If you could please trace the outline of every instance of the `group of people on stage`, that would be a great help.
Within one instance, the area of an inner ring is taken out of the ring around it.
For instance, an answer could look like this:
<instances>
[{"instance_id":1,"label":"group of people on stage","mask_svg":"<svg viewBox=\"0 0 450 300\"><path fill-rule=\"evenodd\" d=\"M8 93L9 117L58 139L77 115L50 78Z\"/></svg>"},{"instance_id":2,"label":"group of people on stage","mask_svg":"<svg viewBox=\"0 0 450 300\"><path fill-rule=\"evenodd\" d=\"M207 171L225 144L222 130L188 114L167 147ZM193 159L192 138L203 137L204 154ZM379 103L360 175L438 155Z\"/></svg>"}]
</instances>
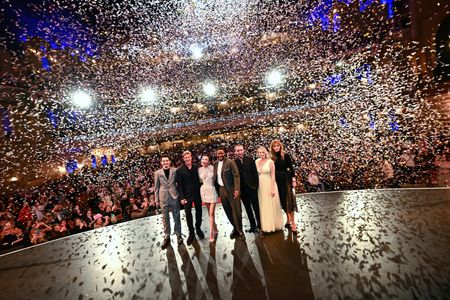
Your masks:
<instances>
[{"instance_id":1,"label":"group of people on stage","mask_svg":"<svg viewBox=\"0 0 450 300\"><path fill-rule=\"evenodd\" d=\"M183 165L177 169L171 166L170 157L162 155L161 160L162 168L155 172L155 203L161 207L165 238L162 244L162 249L170 245L170 235L171 231L169 211L171 210L175 225L174 231L179 245L183 243L181 232L180 204L184 205L189 234L187 240L188 245L192 244L196 234L202 240L205 236L201 228L202 218L202 201L207 206L209 217L209 241L213 242L217 239L218 231L215 219L215 206L220 196L223 207L229 221L233 227L230 238L239 238L245 241L245 236L243 232L241 201L244 205L250 224L249 232L258 233L260 238L264 238L264 233L280 230L284 227L290 228L295 235L297 231L294 214L297 209L293 188L297 184L292 160L289 154L285 152L282 143L278 140L272 140L269 151L263 145L257 149L257 160L245 154L244 148L241 144L234 147L236 156L235 160L227 158L224 148L216 148L216 160L213 164L207 155L201 157L201 166L194 163L192 154L189 150L182 153ZM287 214L287 223L283 222L282 209ZM192 210L193 202L195 206L195 225L193 219Z\"/></svg>"}]
</instances>

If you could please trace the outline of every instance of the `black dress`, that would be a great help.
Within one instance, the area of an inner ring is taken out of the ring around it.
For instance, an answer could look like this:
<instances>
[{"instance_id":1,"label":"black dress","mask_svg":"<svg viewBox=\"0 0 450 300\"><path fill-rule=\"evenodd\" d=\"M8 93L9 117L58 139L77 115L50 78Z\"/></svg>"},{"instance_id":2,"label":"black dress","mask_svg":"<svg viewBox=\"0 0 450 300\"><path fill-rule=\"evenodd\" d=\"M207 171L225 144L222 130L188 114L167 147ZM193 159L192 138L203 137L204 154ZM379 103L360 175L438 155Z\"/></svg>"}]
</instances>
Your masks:
<instances>
[{"instance_id":1,"label":"black dress","mask_svg":"<svg viewBox=\"0 0 450 300\"><path fill-rule=\"evenodd\" d=\"M278 188L281 205L283 209L286 213L294 211L298 211L296 200L293 190L292 183L292 178L295 177L295 174L293 166L292 161L289 155L285 153L283 158L280 153L276 153L275 168L275 173L276 181Z\"/></svg>"}]
</instances>

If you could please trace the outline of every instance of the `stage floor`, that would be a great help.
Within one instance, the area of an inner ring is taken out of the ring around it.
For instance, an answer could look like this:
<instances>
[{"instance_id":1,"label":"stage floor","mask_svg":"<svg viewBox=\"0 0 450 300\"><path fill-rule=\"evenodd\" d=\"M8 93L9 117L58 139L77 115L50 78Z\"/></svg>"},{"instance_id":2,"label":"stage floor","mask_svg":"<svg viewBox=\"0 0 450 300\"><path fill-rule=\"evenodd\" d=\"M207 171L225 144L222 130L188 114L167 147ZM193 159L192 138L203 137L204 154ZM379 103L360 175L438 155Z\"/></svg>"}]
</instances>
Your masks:
<instances>
[{"instance_id":1,"label":"stage floor","mask_svg":"<svg viewBox=\"0 0 450 300\"><path fill-rule=\"evenodd\" d=\"M221 206L216 211L220 235L215 245L210 245L207 239L194 242L192 246L176 246L176 237L172 235L172 246L165 250L159 248L163 238L161 216L155 216L80 234L1 256L0 261L0 290L2 299L169 299L231 299L448 299L450 295L450 189L398 189L304 194L298 196L299 211L296 216L300 225L298 239L286 230L268 235L262 240L251 234L246 233L247 241L231 240L228 236L231 230ZM202 227L206 234L208 226L206 210L204 210ZM182 212L184 235L187 230ZM244 217L244 227L248 228L248 222Z\"/></svg>"}]
</instances>

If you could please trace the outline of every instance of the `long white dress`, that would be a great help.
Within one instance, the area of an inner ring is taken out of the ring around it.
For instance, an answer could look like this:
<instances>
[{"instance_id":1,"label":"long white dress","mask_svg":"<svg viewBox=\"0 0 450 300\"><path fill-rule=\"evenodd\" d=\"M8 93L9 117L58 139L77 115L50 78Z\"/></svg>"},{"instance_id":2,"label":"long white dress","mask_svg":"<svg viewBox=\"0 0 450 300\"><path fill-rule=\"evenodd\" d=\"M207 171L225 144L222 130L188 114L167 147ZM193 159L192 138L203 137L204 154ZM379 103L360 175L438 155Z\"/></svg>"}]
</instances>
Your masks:
<instances>
[{"instance_id":1,"label":"long white dress","mask_svg":"<svg viewBox=\"0 0 450 300\"><path fill-rule=\"evenodd\" d=\"M272 181L270 169L270 164L274 164L272 160L269 159L265 161L263 165L260 165L260 159L256 159L256 164L259 176L259 184L258 193L260 213L261 227L262 232L273 232L277 230L281 230L283 227L283 221L281 205L278 190L276 183L275 184L275 194L273 198L271 194Z\"/></svg>"},{"instance_id":2,"label":"long white dress","mask_svg":"<svg viewBox=\"0 0 450 300\"><path fill-rule=\"evenodd\" d=\"M209 165L207 168L201 167L198 169L199 177L203 183L200 189L201 198L204 203L217 203L218 201L218 197L217 192L214 186L213 181L214 173L214 169L212 165Z\"/></svg>"}]
</instances>

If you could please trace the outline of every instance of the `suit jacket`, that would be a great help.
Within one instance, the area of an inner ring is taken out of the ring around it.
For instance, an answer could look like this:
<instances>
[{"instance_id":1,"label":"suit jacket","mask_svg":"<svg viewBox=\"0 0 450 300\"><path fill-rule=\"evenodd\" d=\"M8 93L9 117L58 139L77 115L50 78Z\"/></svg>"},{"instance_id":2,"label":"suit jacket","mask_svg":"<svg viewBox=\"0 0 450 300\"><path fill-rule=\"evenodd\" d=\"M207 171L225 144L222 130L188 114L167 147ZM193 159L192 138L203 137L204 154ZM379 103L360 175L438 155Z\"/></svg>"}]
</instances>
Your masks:
<instances>
[{"instance_id":1,"label":"suit jacket","mask_svg":"<svg viewBox=\"0 0 450 300\"><path fill-rule=\"evenodd\" d=\"M189 201L192 201L197 199L201 199L200 192L200 179L198 173L199 166L193 163L190 171L185 164L177 169L177 180L180 199L185 199Z\"/></svg>"},{"instance_id":2,"label":"suit jacket","mask_svg":"<svg viewBox=\"0 0 450 300\"><path fill-rule=\"evenodd\" d=\"M254 190L257 190L259 185L259 179L257 170L255 162L250 156L244 156L242 162L238 157L234 160L239 170L240 176L241 189L243 186L247 186Z\"/></svg>"},{"instance_id":3,"label":"suit jacket","mask_svg":"<svg viewBox=\"0 0 450 300\"><path fill-rule=\"evenodd\" d=\"M171 199L178 200L179 194L177 187L176 180L176 173L177 169L172 167L171 166L170 171L169 178L167 179L164 172L162 168L158 170L154 173L155 181L155 200L158 202L162 202L167 201Z\"/></svg>"},{"instance_id":4,"label":"suit jacket","mask_svg":"<svg viewBox=\"0 0 450 300\"><path fill-rule=\"evenodd\" d=\"M233 195L234 191L240 191L240 177L238 168L233 160L226 157L224 157L222 168L222 171L221 175L224 186L226 188L229 195ZM219 192L220 187L217 180L218 176L217 177L218 165L219 161L215 161L214 164L214 178L213 178L216 189Z\"/></svg>"}]
</instances>

